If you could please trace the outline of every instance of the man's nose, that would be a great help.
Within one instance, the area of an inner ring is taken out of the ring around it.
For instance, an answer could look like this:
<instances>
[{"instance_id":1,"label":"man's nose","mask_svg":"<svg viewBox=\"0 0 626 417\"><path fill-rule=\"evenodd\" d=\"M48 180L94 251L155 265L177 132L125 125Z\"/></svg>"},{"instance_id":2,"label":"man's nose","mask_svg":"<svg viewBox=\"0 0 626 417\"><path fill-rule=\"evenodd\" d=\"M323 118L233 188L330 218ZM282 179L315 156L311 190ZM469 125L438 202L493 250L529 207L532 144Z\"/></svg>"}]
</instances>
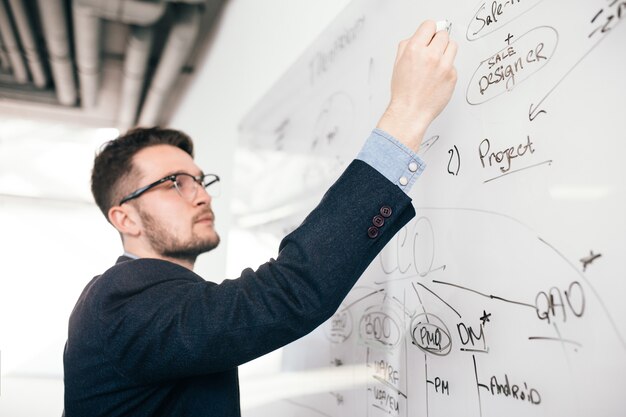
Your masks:
<instances>
[{"instance_id":1,"label":"man's nose","mask_svg":"<svg viewBox=\"0 0 626 417\"><path fill-rule=\"evenodd\" d=\"M194 205L199 205L210 204L212 200L211 196L207 191L205 187L200 185L197 185L197 189L196 194L194 201Z\"/></svg>"}]
</instances>

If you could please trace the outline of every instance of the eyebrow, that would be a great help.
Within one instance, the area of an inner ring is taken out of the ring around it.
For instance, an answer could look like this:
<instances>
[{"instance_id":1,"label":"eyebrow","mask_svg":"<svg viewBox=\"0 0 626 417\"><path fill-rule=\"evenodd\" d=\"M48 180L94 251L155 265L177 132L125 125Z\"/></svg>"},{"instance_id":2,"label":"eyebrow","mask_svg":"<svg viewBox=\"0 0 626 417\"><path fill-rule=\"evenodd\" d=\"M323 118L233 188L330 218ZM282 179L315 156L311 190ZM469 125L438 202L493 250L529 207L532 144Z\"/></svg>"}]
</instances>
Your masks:
<instances>
[{"instance_id":1,"label":"eyebrow","mask_svg":"<svg viewBox=\"0 0 626 417\"><path fill-rule=\"evenodd\" d=\"M199 172L201 172L197 175L193 175L195 174L186 171L180 170L174 170L176 171L172 171L162 176L161 178L167 177L173 175L184 174L197 176L200 175L204 175L204 173L201 169Z\"/></svg>"}]
</instances>

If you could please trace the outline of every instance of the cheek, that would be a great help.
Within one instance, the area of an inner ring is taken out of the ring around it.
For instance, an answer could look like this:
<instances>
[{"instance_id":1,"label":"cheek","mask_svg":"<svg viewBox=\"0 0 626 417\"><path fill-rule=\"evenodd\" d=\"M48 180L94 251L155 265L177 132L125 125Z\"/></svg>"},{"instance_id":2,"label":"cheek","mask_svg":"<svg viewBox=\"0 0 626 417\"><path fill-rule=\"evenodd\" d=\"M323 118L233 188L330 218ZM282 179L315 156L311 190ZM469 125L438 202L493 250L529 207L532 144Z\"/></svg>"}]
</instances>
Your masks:
<instances>
[{"instance_id":1,"label":"cheek","mask_svg":"<svg viewBox=\"0 0 626 417\"><path fill-rule=\"evenodd\" d=\"M179 199L170 199L163 197L163 198L147 201L151 205L149 212L153 220L161 230L164 230L177 236L181 236L189 233L192 225L191 216L185 209L187 207L181 207L180 197L176 196Z\"/></svg>"},{"instance_id":2,"label":"cheek","mask_svg":"<svg viewBox=\"0 0 626 417\"><path fill-rule=\"evenodd\" d=\"M173 211L173 212L162 213L162 223L164 227L171 233L180 238L184 238L188 236L192 231L192 224L190 216L186 215L180 211Z\"/></svg>"}]
</instances>

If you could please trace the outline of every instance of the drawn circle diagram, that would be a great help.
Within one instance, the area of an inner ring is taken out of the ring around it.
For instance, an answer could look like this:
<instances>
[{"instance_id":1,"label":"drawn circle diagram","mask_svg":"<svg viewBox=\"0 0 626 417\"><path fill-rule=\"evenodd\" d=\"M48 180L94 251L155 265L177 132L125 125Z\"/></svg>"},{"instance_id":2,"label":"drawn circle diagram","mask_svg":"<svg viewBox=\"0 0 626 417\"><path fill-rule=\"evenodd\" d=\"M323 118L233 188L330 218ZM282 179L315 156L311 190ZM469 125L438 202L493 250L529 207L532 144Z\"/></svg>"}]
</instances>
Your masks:
<instances>
[{"instance_id":1,"label":"drawn circle diagram","mask_svg":"<svg viewBox=\"0 0 626 417\"><path fill-rule=\"evenodd\" d=\"M483 309L507 309L507 314L516 314L516 321L525 323L526 339L533 344L558 341L574 351L592 342L589 338L589 326L593 326L595 334L603 333L607 345L626 349L626 343L621 329L619 315L611 312L621 307L607 305L592 281L583 272L583 268L593 268L594 262L602 262L600 255L592 253L579 259L571 260L556 247L518 219L499 213L476 209L450 208L417 208L422 216L405 228L410 236L396 236L397 242L412 241L414 245L390 245L399 254L395 260L391 258L381 265L389 276L398 275L400 270L393 262L406 262L407 257L413 255L413 265L407 264L402 272L419 277L414 290L436 298L422 305L426 312L413 318L410 331L414 344L424 351L439 354L449 349L445 339L453 337L443 321L458 324L467 319L469 297L479 306L472 317L474 328L479 329L477 320ZM427 265L442 265L445 261L445 272ZM502 339L498 341L503 347L509 340ZM450 230L456 230L453 239ZM423 261L417 254L422 252Z\"/></svg>"},{"instance_id":2,"label":"drawn circle diagram","mask_svg":"<svg viewBox=\"0 0 626 417\"><path fill-rule=\"evenodd\" d=\"M475 14L467 25L466 40L473 41L479 39L505 26L529 11L544 0L536 0L526 1L521 3L512 1L498 1L486 2L481 0L478 8Z\"/></svg>"},{"instance_id":3,"label":"drawn circle diagram","mask_svg":"<svg viewBox=\"0 0 626 417\"><path fill-rule=\"evenodd\" d=\"M316 121L314 129L314 133L311 145L311 151L324 154L334 154L337 152L331 152L333 147L337 148L337 143L345 142L346 137L352 129L354 114L354 105L349 95L343 92L336 92L331 95L323 104Z\"/></svg>"},{"instance_id":4,"label":"drawn circle diagram","mask_svg":"<svg viewBox=\"0 0 626 417\"><path fill-rule=\"evenodd\" d=\"M431 221L425 217L420 217L415 224L413 242L413 264L418 275L422 277L426 276L431 271L433 267L435 251L435 240L434 233Z\"/></svg>"},{"instance_id":5,"label":"drawn circle diagram","mask_svg":"<svg viewBox=\"0 0 626 417\"><path fill-rule=\"evenodd\" d=\"M378 348L394 348L403 339L403 333L400 325L401 321L393 311L383 305L375 305L367 308L364 312L360 320L359 327L359 335L361 340L368 346Z\"/></svg>"},{"instance_id":6,"label":"drawn circle diagram","mask_svg":"<svg viewBox=\"0 0 626 417\"><path fill-rule=\"evenodd\" d=\"M606 271L623 268L618 260L609 257L610 246L580 249L586 234L572 235L565 224L536 222L548 229L540 235L522 220L509 215L479 208L445 207L415 207L419 217L406 225L383 251L373 283L382 287L387 298L401 300L411 318L406 334L408 351L407 366L420 367L432 357L446 357L435 361L438 374L451 375L463 365L472 371L471 382L481 385L483 416L499 415L501 399L507 404L507 415L514 415L521 398L506 393L524 389L526 399L519 406L543 406L541 413L524 415L556 415L553 405L572 404L566 415L574 415L576 393L583 392L595 401L609 404L615 399L596 380L600 376L614 387L626 384L626 343L624 339L624 307L608 289ZM510 392L497 387L508 384L510 380ZM576 391L561 388L575 386Z\"/></svg>"},{"instance_id":7,"label":"drawn circle diagram","mask_svg":"<svg viewBox=\"0 0 626 417\"><path fill-rule=\"evenodd\" d=\"M452 347L452 338L450 332L445 324L440 318L433 314L427 313L417 314L412 320L410 328L410 334L412 339L412 343L423 351L439 356L444 356L450 354Z\"/></svg>"},{"instance_id":8,"label":"drawn circle diagram","mask_svg":"<svg viewBox=\"0 0 626 417\"><path fill-rule=\"evenodd\" d=\"M332 316L324 327L324 334L329 341L335 344L343 343L351 336L353 329L353 320L352 315L349 309L342 308Z\"/></svg>"},{"instance_id":9,"label":"drawn circle diagram","mask_svg":"<svg viewBox=\"0 0 626 417\"><path fill-rule=\"evenodd\" d=\"M547 26L541 26L530 30L517 38L507 46L481 62L475 71L468 85L466 93L466 101L472 105L482 104L506 92L512 91L515 87L545 67L555 53L558 42L558 33L554 28Z\"/></svg>"},{"instance_id":10,"label":"drawn circle diagram","mask_svg":"<svg viewBox=\"0 0 626 417\"><path fill-rule=\"evenodd\" d=\"M344 160L338 153L346 146L346 142L351 139L350 135L354 117L354 105L351 98L344 92L335 92L324 101L314 126L313 137L309 146L310 158L303 170L302 179L303 189L312 188L324 184L326 179L335 177L344 169L346 164Z\"/></svg>"}]
</instances>

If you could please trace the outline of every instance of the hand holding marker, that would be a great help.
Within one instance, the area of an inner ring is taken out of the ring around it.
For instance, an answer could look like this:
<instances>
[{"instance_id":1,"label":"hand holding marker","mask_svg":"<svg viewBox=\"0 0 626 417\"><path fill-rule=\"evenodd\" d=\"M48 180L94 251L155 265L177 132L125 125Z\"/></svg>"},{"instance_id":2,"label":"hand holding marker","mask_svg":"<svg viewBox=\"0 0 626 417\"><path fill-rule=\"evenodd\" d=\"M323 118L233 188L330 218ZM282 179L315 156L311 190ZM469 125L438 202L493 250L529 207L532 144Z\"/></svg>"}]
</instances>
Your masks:
<instances>
[{"instance_id":1,"label":"hand holding marker","mask_svg":"<svg viewBox=\"0 0 626 417\"><path fill-rule=\"evenodd\" d=\"M443 31L441 30L446 30L450 35L451 31L452 23L447 20L436 21L436 32Z\"/></svg>"}]
</instances>

